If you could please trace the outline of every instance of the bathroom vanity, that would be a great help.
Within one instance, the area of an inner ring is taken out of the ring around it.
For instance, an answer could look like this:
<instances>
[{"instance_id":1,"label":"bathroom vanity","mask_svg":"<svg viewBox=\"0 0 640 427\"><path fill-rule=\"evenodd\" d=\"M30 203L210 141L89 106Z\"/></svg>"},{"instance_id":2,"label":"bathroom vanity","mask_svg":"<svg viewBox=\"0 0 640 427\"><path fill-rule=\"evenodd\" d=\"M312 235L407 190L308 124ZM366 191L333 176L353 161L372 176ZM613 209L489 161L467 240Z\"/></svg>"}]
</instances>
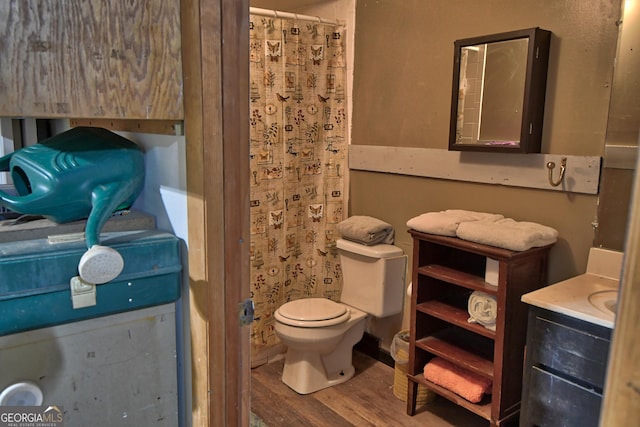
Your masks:
<instances>
[{"instance_id":1,"label":"bathroom vanity","mask_svg":"<svg viewBox=\"0 0 640 427\"><path fill-rule=\"evenodd\" d=\"M523 389L523 399L520 426L556 426L560 420L565 426L598 426L611 334L611 329L583 321L548 310L532 307L529 313Z\"/></svg>"},{"instance_id":2,"label":"bathroom vanity","mask_svg":"<svg viewBox=\"0 0 640 427\"><path fill-rule=\"evenodd\" d=\"M407 414L415 415L417 389L420 384L466 409L490 421L492 426L515 420L519 412L527 315L526 306L520 300L522 295L545 285L550 245L522 251L514 251L467 241L457 238L430 234L409 230L413 238L412 288L408 374L409 382L407 404ZM423 373L425 364L436 356L492 381L492 392L475 404L456 394L425 379ZM472 291L481 291L497 297L497 317L494 331L476 323L470 323L466 304ZM497 285L486 279L487 265L497 264Z\"/></svg>"},{"instance_id":3,"label":"bathroom vanity","mask_svg":"<svg viewBox=\"0 0 640 427\"><path fill-rule=\"evenodd\" d=\"M586 273L524 295L521 299L530 305L526 349L520 426L598 426L607 366L609 348L614 320L622 253L592 247Z\"/></svg>"}]
</instances>

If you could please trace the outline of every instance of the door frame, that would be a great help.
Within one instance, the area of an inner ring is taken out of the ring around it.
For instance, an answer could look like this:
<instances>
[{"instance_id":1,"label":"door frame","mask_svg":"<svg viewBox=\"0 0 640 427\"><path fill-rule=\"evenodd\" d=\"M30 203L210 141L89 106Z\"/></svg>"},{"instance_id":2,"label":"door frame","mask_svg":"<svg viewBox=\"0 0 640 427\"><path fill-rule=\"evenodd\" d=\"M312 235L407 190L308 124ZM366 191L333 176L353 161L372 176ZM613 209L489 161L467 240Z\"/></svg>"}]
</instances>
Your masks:
<instances>
[{"instance_id":1,"label":"door frame","mask_svg":"<svg viewBox=\"0 0 640 427\"><path fill-rule=\"evenodd\" d=\"M187 193L189 236L190 329L192 380L191 395L192 399L191 422L192 426L237 426L249 424L250 404L250 365L249 326L242 326L240 318L241 303L249 297L249 129L248 123L249 82L249 0L182 0L181 5L186 150L187 164Z\"/></svg>"}]
</instances>

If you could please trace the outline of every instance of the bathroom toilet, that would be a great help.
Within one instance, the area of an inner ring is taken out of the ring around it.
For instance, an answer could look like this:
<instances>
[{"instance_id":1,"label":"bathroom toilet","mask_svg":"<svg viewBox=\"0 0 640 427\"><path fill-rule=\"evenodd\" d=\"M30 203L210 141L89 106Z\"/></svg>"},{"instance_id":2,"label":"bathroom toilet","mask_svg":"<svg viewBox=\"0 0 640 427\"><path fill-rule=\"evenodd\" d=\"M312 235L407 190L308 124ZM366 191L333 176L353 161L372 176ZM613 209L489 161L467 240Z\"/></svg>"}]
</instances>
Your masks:
<instances>
[{"instance_id":1,"label":"bathroom toilet","mask_svg":"<svg viewBox=\"0 0 640 427\"><path fill-rule=\"evenodd\" d=\"M385 244L367 246L339 238L337 245L343 276L343 286L340 303L324 298L310 298L291 301L284 304L274 312L276 334L287 348L282 381L299 394L306 394L347 381L354 375L352 360L353 346L360 341L364 333L367 316L384 317L401 313L403 302L407 258L399 247Z\"/></svg>"}]
</instances>

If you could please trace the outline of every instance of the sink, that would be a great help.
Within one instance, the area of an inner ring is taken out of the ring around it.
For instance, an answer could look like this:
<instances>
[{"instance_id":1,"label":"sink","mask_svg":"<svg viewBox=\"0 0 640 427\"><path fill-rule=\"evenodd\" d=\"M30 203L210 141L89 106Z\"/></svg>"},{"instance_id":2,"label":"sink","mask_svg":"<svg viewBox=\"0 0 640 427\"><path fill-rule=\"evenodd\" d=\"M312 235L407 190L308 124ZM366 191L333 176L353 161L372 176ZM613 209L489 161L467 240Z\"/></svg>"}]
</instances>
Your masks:
<instances>
[{"instance_id":1,"label":"sink","mask_svg":"<svg viewBox=\"0 0 640 427\"><path fill-rule=\"evenodd\" d=\"M611 314L615 314L616 310L618 294L618 290L603 290L599 291L593 292L588 296L588 300L591 305L597 309L605 313Z\"/></svg>"},{"instance_id":2,"label":"sink","mask_svg":"<svg viewBox=\"0 0 640 427\"><path fill-rule=\"evenodd\" d=\"M589 255L586 272L525 294L521 297L522 301L528 304L608 328L614 327L618 306L621 267L624 253L600 248L591 248Z\"/></svg>"}]
</instances>

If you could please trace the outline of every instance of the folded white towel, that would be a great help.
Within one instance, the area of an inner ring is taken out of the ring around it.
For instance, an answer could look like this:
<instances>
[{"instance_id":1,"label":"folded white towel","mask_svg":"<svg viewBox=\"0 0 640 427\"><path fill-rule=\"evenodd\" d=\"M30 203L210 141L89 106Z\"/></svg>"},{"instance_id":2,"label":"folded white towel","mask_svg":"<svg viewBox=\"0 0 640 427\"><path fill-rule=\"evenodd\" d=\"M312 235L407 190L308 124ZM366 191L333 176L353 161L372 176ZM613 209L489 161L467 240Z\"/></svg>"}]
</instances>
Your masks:
<instances>
[{"instance_id":1,"label":"folded white towel","mask_svg":"<svg viewBox=\"0 0 640 427\"><path fill-rule=\"evenodd\" d=\"M492 331L496 331L497 307L497 302L495 296L479 291L474 291L470 296L468 302L468 311L470 316L467 323L477 323Z\"/></svg>"},{"instance_id":2,"label":"folded white towel","mask_svg":"<svg viewBox=\"0 0 640 427\"><path fill-rule=\"evenodd\" d=\"M407 226L412 229L422 232L447 236L456 236L456 231L458 227L462 222L475 221L495 221L504 218L504 215L463 210L450 209L438 212L429 212L422 214L407 221Z\"/></svg>"},{"instance_id":3,"label":"folded white towel","mask_svg":"<svg viewBox=\"0 0 640 427\"><path fill-rule=\"evenodd\" d=\"M523 251L535 247L543 246L554 243L557 239L558 234L556 230L550 227L531 222L519 222L509 218L505 218L493 222L483 221L465 222L460 224L456 233L459 238L470 241L517 251Z\"/></svg>"},{"instance_id":4,"label":"folded white towel","mask_svg":"<svg viewBox=\"0 0 640 427\"><path fill-rule=\"evenodd\" d=\"M351 240L365 245L388 244L393 244L394 240L394 228L389 224L376 218L368 216L352 216L336 225L338 230L344 239Z\"/></svg>"}]
</instances>

